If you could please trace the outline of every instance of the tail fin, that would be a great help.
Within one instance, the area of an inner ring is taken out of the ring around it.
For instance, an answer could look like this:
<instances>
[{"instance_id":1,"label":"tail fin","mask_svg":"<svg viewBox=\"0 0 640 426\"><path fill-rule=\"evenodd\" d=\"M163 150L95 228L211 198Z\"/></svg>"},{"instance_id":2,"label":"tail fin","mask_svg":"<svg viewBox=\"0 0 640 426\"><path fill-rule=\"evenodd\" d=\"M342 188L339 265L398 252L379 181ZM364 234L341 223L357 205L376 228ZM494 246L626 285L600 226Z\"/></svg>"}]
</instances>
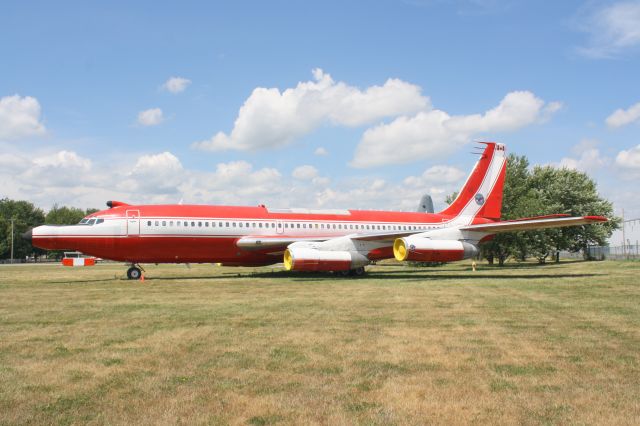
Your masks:
<instances>
[{"instance_id":1,"label":"tail fin","mask_svg":"<svg viewBox=\"0 0 640 426\"><path fill-rule=\"evenodd\" d=\"M451 216L453 217L462 216L472 218L481 217L490 219L499 220L501 215L503 189L506 170L506 150L503 144L492 142L483 142L486 146L474 168L453 203L439 214Z\"/></svg>"}]
</instances>

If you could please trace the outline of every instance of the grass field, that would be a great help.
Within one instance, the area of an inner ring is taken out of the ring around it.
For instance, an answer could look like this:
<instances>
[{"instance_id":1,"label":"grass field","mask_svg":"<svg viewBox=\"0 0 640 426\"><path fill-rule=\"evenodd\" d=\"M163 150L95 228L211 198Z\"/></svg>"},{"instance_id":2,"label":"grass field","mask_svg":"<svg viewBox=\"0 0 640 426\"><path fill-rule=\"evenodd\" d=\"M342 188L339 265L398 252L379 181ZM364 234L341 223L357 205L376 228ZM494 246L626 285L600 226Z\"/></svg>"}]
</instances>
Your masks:
<instances>
[{"instance_id":1,"label":"grass field","mask_svg":"<svg viewBox=\"0 0 640 426\"><path fill-rule=\"evenodd\" d=\"M436 268L373 266L365 279L346 279L279 272L278 268L235 269L212 266L148 266L145 282L126 281L124 265L106 264L90 268L30 265L0 267L0 424L175 424L463 424L640 424L640 264L631 262L569 262L541 267L531 264L482 268L473 274L467 262Z\"/></svg>"}]
</instances>

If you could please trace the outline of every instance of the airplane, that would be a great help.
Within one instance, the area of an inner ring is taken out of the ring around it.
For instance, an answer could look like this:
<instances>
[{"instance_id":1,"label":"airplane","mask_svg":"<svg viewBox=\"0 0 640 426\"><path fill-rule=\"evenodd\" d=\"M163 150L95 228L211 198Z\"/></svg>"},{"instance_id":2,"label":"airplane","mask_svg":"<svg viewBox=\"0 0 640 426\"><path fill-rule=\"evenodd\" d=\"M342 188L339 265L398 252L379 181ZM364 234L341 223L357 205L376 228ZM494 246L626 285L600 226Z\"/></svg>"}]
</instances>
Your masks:
<instances>
[{"instance_id":1,"label":"airplane","mask_svg":"<svg viewBox=\"0 0 640 426\"><path fill-rule=\"evenodd\" d=\"M329 271L345 276L359 276L365 274L365 267L373 262L394 257L399 261L448 262L472 258L479 253L479 244L502 232L582 225L608 221L604 216L571 217L561 214L500 221L507 158L505 145L493 142L482 142L485 146L476 164L454 201L440 213L332 209L328 210L237 206L197 205L132 205L118 201L107 201L108 209L88 215L75 225L42 225L28 231L22 236L37 247L50 250L75 250L99 258L125 262L130 265L127 273L128 279L141 279L141 263L218 263L231 266L262 266L283 262L286 270L299 271Z\"/></svg>"}]
</instances>

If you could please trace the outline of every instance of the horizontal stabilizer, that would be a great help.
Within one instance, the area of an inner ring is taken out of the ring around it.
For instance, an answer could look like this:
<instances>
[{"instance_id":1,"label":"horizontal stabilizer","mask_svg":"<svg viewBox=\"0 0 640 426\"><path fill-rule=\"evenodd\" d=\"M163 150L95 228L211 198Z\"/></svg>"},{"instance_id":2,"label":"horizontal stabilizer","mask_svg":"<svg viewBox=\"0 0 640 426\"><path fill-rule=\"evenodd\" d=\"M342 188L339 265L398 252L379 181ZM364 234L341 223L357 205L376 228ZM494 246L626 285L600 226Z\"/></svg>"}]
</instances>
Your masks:
<instances>
[{"instance_id":1,"label":"horizontal stabilizer","mask_svg":"<svg viewBox=\"0 0 640 426\"><path fill-rule=\"evenodd\" d=\"M582 225L605 222L609 220L605 217L599 216L563 217L560 215L551 215L549 216L543 216L536 218L529 218L498 222L483 224L470 225L461 227L460 230L467 231L474 231L492 233L519 231L553 228Z\"/></svg>"}]
</instances>

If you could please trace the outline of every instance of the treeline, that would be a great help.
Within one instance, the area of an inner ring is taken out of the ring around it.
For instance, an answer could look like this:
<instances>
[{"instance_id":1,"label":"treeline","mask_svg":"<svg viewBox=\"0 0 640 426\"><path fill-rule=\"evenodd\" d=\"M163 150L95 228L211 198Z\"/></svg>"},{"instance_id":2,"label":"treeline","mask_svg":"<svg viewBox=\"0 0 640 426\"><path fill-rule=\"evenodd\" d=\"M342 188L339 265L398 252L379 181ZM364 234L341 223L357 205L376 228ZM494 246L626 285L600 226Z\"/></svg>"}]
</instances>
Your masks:
<instances>
[{"instance_id":1,"label":"treeline","mask_svg":"<svg viewBox=\"0 0 640 426\"><path fill-rule=\"evenodd\" d=\"M78 208L54 205L52 209L45 214L43 210L26 201L5 198L0 200L0 259L9 259L11 255L11 223L13 219L14 259L23 259L27 256L42 255L45 251L33 247L26 241L20 236L30 228L44 224L60 224L65 225L78 223L85 216L99 210L91 209L83 210Z\"/></svg>"},{"instance_id":2,"label":"treeline","mask_svg":"<svg viewBox=\"0 0 640 426\"><path fill-rule=\"evenodd\" d=\"M481 245L481 256L491 263L498 262L501 266L509 257L523 261L529 258L535 258L540 263L544 263L561 251L577 252L582 251L587 259L589 245L608 245L607 240L620 224L620 218L613 217L613 204L598 195L595 182L585 173L579 171L548 166L536 166L532 170L526 157L510 154L508 158L503 199L502 220L507 220L552 214L567 214L573 216L582 216L595 215L610 218L608 223L533 231L527 231L497 234L493 240Z\"/></svg>"}]
</instances>

